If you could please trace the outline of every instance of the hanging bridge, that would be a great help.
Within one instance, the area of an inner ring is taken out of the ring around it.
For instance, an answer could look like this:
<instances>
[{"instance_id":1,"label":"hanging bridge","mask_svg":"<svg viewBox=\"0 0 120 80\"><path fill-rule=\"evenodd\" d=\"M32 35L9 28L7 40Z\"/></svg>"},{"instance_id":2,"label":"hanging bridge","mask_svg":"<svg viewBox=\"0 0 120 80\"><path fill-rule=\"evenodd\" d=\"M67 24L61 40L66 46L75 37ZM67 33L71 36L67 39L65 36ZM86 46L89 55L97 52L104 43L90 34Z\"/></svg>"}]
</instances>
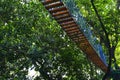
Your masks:
<instances>
[{"instance_id":1,"label":"hanging bridge","mask_svg":"<svg viewBox=\"0 0 120 80\"><path fill-rule=\"evenodd\" d=\"M91 26L88 24L87 23L82 16L79 10L74 3L73 0L41 0L42 3L45 7L59 24L69 37L71 39L75 42L78 46L86 55L95 65L99 67L102 71L107 72L107 67L106 58L103 51L101 46L97 40L97 39L94 35L91 30Z\"/></svg>"}]
</instances>

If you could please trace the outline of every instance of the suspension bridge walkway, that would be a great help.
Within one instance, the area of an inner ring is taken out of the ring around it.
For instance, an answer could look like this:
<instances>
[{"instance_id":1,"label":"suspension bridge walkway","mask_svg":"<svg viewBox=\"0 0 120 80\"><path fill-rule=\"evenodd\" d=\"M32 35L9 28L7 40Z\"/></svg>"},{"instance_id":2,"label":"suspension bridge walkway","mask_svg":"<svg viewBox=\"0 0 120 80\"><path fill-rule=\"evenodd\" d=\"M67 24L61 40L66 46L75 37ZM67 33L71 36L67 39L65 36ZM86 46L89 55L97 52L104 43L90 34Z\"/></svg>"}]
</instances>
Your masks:
<instances>
[{"instance_id":1,"label":"suspension bridge walkway","mask_svg":"<svg viewBox=\"0 0 120 80\"><path fill-rule=\"evenodd\" d=\"M106 58L103 51L101 46L97 40L97 39L92 32L91 29L90 25L88 24L87 23L82 16L79 10L76 6L72 0L41 0L42 3L52 16L59 24L69 37L71 39L75 42L78 46L86 55L95 65L99 67L102 71L107 72L107 67Z\"/></svg>"}]
</instances>

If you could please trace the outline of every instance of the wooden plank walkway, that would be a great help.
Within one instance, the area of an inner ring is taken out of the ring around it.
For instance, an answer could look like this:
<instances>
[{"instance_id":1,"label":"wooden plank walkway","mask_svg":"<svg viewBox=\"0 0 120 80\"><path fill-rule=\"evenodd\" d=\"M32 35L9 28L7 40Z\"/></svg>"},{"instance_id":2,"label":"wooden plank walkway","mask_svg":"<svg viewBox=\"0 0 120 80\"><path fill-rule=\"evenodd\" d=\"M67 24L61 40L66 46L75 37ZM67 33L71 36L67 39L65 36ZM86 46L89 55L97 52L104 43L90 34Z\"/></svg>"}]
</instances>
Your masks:
<instances>
[{"instance_id":1,"label":"wooden plank walkway","mask_svg":"<svg viewBox=\"0 0 120 80\"><path fill-rule=\"evenodd\" d=\"M86 37L80 29L73 17L70 15L69 11L62 1L58 0L45 0L40 2L42 2L42 3L45 7L50 13L54 18L60 25L62 28L67 34L75 43L79 45L80 48L87 56L94 64L100 68L105 72L107 71L107 67L101 59L93 48L90 44Z\"/></svg>"}]
</instances>

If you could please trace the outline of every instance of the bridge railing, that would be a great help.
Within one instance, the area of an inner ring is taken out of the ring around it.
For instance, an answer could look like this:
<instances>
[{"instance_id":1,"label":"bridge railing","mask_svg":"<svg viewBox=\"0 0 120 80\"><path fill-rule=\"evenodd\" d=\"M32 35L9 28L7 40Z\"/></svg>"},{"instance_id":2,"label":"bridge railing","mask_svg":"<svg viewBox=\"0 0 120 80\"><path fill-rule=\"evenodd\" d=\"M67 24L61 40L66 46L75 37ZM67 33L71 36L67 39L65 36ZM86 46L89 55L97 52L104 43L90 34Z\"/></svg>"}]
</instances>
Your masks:
<instances>
[{"instance_id":1,"label":"bridge railing","mask_svg":"<svg viewBox=\"0 0 120 80\"><path fill-rule=\"evenodd\" d=\"M71 15L75 20L78 25L79 25L80 29L80 31L81 29L84 35L85 35L91 45L99 56L104 63L106 65L107 65L106 60L106 58L101 45L100 46L99 42L95 36L94 34L93 36L93 33L91 29L91 26L86 22L84 18L80 12L80 11L77 7L74 1L75 0L62 0L65 4L67 8L68 8Z\"/></svg>"}]
</instances>

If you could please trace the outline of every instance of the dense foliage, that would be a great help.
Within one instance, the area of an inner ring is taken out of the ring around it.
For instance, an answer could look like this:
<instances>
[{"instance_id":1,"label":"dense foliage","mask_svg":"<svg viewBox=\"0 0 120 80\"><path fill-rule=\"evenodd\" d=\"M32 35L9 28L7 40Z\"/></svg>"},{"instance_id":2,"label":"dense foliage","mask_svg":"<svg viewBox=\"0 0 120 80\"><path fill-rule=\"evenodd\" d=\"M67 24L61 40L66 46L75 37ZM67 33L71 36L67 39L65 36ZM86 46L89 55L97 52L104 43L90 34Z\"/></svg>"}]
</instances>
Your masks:
<instances>
[{"instance_id":1,"label":"dense foliage","mask_svg":"<svg viewBox=\"0 0 120 80\"><path fill-rule=\"evenodd\" d=\"M61 80L63 79L68 80L101 80L103 73L90 62L83 53L76 45L76 44L71 41L66 34L49 14L43 6L39 1L40 0L30 0L32 1L26 0L0 0L0 79L3 80L10 79L19 80L32 79L34 78L32 76L28 76L29 72L29 70L35 70L39 74L33 79L37 80ZM98 0L98 3L96 0L96 4L101 15L105 24L107 27L106 28L109 33L109 34L111 45L115 45L115 42L117 36L119 42L119 34L120 28L118 28L120 24L119 17L118 19L119 14L119 10L115 10L115 4L114 7L110 7L109 8L111 0L104 2L103 7L100 7L104 0ZM90 1L80 0L82 1L76 0L78 4L75 4L82 10L80 10L84 15L86 19L86 20L91 21L90 23L94 28L96 32L99 35L97 32L99 32L97 29L101 27L98 20L97 22L95 19L96 17L94 12L90 3ZM118 54L119 48L119 44L116 50L116 55L120 55ZM105 6L108 5L108 8L106 11L104 7ZM102 34L102 31L99 33ZM113 17L114 14L114 19Z\"/></svg>"},{"instance_id":2,"label":"dense foliage","mask_svg":"<svg viewBox=\"0 0 120 80\"><path fill-rule=\"evenodd\" d=\"M112 69L113 69L117 70L119 67L118 65L120 64L119 61L119 52L118 50L120 49L119 45L120 41L120 20L119 16L120 18L119 12L120 14L120 1L118 0L91 0L87 2L88 1L83 1L79 2L78 0L75 0L77 3L79 7L79 8L83 9L81 11L84 15L84 16L90 25L92 25L93 30L96 35L98 38L98 39L103 46L107 55L108 55L108 70L105 76L104 77L104 78L109 75L109 74L111 70Z\"/></svg>"},{"instance_id":3,"label":"dense foliage","mask_svg":"<svg viewBox=\"0 0 120 80\"><path fill-rule=\"evenodd\" d=\"M117 5L119 1L119 0L118 1L118 2L115 0L96 0L98 1L94 0L87 1L81 0L82 1L76 0L75 0L76 2L76 3L80 9L80 10L85 18L88 22L93 28L94 33L95 33L99 40L100 40L101 44L107 48L109 47L109 45L112 47L110 48L115 47L114 52L116 48L118 48L119 45L118 44L120 40L120 15L119 16L120 9L118 9L118 6L120 5ZM94 9L92 5L93 2L95 6L100 17L102 21L103 25L101 24L99 19L98 18L97 14L96 14ZM102 26L104 27L107 33L107 34L110 44L108 44L107 43L106 35L103 29L102 30ZM108 52L109 51L105 52L108 53Z\"/></svg>"}]
</instances>

